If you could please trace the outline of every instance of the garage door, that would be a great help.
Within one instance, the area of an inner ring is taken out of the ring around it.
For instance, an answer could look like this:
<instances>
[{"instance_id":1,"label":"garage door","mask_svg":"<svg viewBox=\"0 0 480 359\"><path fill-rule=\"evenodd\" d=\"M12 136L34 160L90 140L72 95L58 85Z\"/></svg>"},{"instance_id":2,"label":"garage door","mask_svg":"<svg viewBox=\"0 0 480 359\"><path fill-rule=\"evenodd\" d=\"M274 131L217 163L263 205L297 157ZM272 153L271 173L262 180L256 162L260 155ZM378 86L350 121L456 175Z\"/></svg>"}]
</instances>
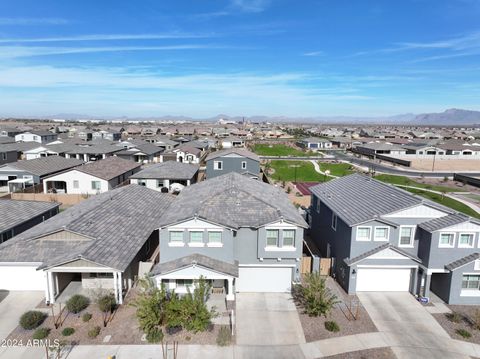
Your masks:
<instances>
[{"instance_id":1,"label":"garage door","mask_svg":"<svg viewBox=\"0 0 480 359\"><path fill-rule=\"evenodd\" d=\"M411 268L404 269L406 268L399 269L395 268L359 268L357 272L357 286L356 291L409 291L411 279Z\"/></svg>"},{"instance_id":2,"label":"garage door","mask_svg":"<svg viewBox=\"0 0 480 359\"><path fill-rule=\"evenodd\" d=\"M45 290L45 279L44 272L36 270L37 266L0 266L0 290L20 291Z\"/></svg>"},{"instance_id":3,"label":"garage door","mask_svg":"<svg viewBox=\"0 0 480 359\"><path fill-rule=\"evenodd\" d=\"M238 292L289 292L291 289L292 267L246 267L244 268L239 268L239 277L236 281L236 286L235 290Z\"/></svg>"}]
</instances>

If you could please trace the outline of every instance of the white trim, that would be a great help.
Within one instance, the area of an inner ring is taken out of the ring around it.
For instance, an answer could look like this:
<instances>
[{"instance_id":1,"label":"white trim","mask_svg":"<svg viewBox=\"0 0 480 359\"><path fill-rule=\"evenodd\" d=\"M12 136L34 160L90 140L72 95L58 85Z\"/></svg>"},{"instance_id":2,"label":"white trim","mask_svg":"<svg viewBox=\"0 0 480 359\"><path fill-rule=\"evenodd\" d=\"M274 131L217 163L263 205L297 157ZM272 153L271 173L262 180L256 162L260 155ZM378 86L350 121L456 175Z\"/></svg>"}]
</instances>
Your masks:
<instances>
[{"instance_id":1,"label":"white trim","mask_svg":"<svg viewBox=\"0 0 480 359\"><path fill-rule=\"evenodd\" d=\"M331 227L335 232L338 225L338 217L332 210L331 226Z\"/></svg>"},{"instance_id":2,"label":"white trim","mask_svg":"<svg viewBox=\"0 0 480 359\"><path fill-rule=\"evenodd\" d=\"M205 245L205 243L201 242L203 243L195 242L189 242L188 245L190 247L204 247Z\"/></svg>"},{"instance_id":3,"label":"white trim","mask_svg":"<svg viewBox=\"0 0 480 359\"><path fill-rule=\"evenodd\" d=\"M297 266L294 264L242 264L240 265L239 263L238 267L287 267L294 268Z\"/></svg>"},{"instance_id":4,"label":"white trim","mask_svg":"<svg viewBox=\"0 0 480 359\"><path fill-rule=\"evenodd\" d=\"M415 265L357 265L357 268L376 268L380 269L385 268L416 268L419 266Z\"/></svg>"},{"instance_id":5,"label":"white trim","mask_svg":"<svg viewBox=\"0 0 480 359\"><path fill-rule=\"evenodd\" d=\"M445 269L441 269L441 268L439 269L427 269L427 275L430 275L434 273L449 273L450 271Z\"/></svg>"},{"instance_id":6,"label":"white trim","mask_svg":"<svg viewBox=\"0 0 480 359\"><path fill-rule=\"evenodd\" d=\"M223 161L213 161L213 169L215 170L222 171L223 169ZM218 163L222 164L220 166L220 168L218 168Z\"/></svg>"},{"instance_id":7,"label":"white trim","mask_svg":"<svg viewBox=\"0 0 480 359\"><path fill-rule=\"evenodd\" d=\"M372 226L357 226L356 229L356 241L362 241L364 242L371 241L372 237ZM360 228L365 229L369 229L368 235L368 239L359 239L358 232L359 229L362 229Z\"/></svg>"},{"instance_id":8,"label":"white trim","mask_svg":"<svg viewBox=\"0 0 480 359\"><path fill-rule=\"evenodd\" d=\"M474 259L474 270L476 270L480 271L480 259L476 259L475 261Z\"/></svg>"},{"instance_id":9,"label":"white trim","mask_svg":"<svg viewBox=\"0 0 480 359\"><path fill-rule=\"evenodd\" d=\"M400 225L399 229L398 246L400 248L414 248L414 241L416 230L416 225ZM410 239L410 243L412 243L407 245L402 245L401 242L402 232L402 228L412 228Z\"/></svg>"},{"instance_id":10,"label":"white trim","mask_svg":"<svg viewBox=\"0 0 480 359\"><path fill-rule=\"evenodd\" d=\"M373 241L380 242L387 242L389 241L390 233L390 227L388 226L375 226L373 230ZM376 239L378 238L375 236L377 228L378 229L387 229L387 231L386 238L380 237L380 239Z\"/></svg>"},{"instance_id":11,"label":"white trim","mask_svg":"<svg viewBox=\"0 0 480 359\"><path fill-rule=\"evenodd\" d=\"M439 235L438 244L438 248L454 248L455 246L456 236L455 232L440 232ZM448 235L453 235L453 241L451 245L442 244L441 241L441 237L443 234Z\"/></svg>"},{"instance_id":12,"label":"white trim","mask_svg":"<svg viewBox=\"0 0 480 359\"><path fill-rule=\"evenodd\" d=\"M117 270L112 268L90 267L54 267L44 270L47 272L69 272L88 273L109 273L117 271Z\"/></svg>"},{"instance_id":13,"label":"white trim","mask_svg":"<svg viewBox=\"0 0 480 359\"><path fill-rule=\"evenodd\" d=\"M267 246L263 249L268 252L273 251L296 251L296 247L292 246L284 246L280 247L272 246Z\"/></svg>"},{"instance_id":14,"label":"white trim","mask_svg":"<svg viewBox=\"0 0 480 359\"><path fill-rule=\"evenodd\" d=\"M480 297L480 290L476 289L461 289L460 294L461 297Z\"/></svg>"},{"instance_id":15,"label":"white trim","mask_svg":"<svg viewBox=\"0 0 480 359\"><path fill-rule=\"evenodd\" d=\"M186 244L182 241L183 242L177 242L173 241L175 242L168 242L168 246L171 247L184 247L185 245Z\"/></svg>"},{"instance_id":16,"label":"white trim","mask_svg":"<svg viewBox=\"0 0 480 359\"><path fill-rule=\"evenodd\" d=\"M458 248L475 248L475 234L477 233L471 232L460 232L458 235ZM471 235L472 237L472 245L461 245L460 240L462 235Z\"/></svg>"},{"instance_id":17,"label":"white trim","mask_svg":"<svg viewBox=\"0 0 480 359\"><path fill-rule=\"evenodd\" d=\"M223 243L221 243L211 242L213 243L207 242L207 247L219 248L223 247Z\"/></svg>"},{"instance_id":18,"label":"white trim","mask_svg":"<svg viewBox=\"0 0 480 359\"><path fill-rule=\"evenodd\" d=\"M3 266L39 266L43 263L41 262L0 262L0 267Z\"/></svg>"}]
</instances>

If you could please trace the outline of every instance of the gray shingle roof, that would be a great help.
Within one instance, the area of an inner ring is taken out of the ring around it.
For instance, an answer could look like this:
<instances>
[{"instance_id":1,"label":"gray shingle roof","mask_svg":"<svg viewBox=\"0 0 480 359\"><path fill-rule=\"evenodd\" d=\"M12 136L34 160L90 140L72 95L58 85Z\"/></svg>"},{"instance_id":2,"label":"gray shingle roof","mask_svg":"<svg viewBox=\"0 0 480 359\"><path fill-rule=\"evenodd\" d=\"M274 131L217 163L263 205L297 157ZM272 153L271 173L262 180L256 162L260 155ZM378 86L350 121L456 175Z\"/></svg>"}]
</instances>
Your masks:
<instances>
[{"instance_id":1,"label":"gray shingle roof","mask_svg":"<svg viewBox=\"0 0 480 359\"><path fill-rule=\"evenodd\" d=\"M148 238L157 227L161 217L174 200L173 196L132 184L95 196L76 205L0 245L0 262L39 262L43 263L42 267L53 265L78 258L82 258L119 270L125 270L137 254ZM90 240L40 240L46 235L63 230L70 231L93 239Z\"/></svg>"},{"instance_id":2,"label":"gray shingle roof","mask_svg":"<svg viewBox=\"0 0 480 359\"><path fill-rule=\"evenodd\" d=\"M455 225L461 223L468 221L471 221L475 223L480 224L480 222L474 220L466 215L459 213L454 213L456 214L451 214L447 216L442 217L433 219L422 223L418 226L430 232L431 232Z\"/></svg>"},{"instance_id":3,"label":"gray shingle roof","mask_svg":"<svg viewBox=\"0 0 480 359\"><path fill-rule=\"evenodd\" d=\"M259 156L254 153L244 149L234 148L230 149L227 149L214 152L211 153L207 156L206 161L212 160L213 159L231 154L235 154L240 156L254 160L259 162L260 160Z\"/></svg>"},{"instance_id":4,"label":"gray shingle roof","mask_svg":"<svg viewBox=\"0 0 480 359\"><path fill-rule=\"evenodd\" d=\"M403 250L389 243L385 243L385 244L379 246L361 254L353 258L346 258L345 257L344 262L349 266L369 257L370 256L379 252L386 249L391 249L411 259L420 263L421 261L418 257L414 256Z\"/></svg>"},{"instance_id":5,"label":"gray shingle roof","mask_svg":"<svg viewBox=\"0 0 480 359\"><path fill-rule=\"evenodd\" d=\"M459 268L460 267L480 258L480 253L473 253L471 254L466 256L460 259L450 263L445 266L447 269L452 271Z\"/></svg>"},{"instance_id":6,"label":"gray shingle roof","mask_svg":"<svg viewBox=\"0 0 480 359\"><path fill-rule=\"evenodd\" d=\"M441 206L413 195L406 191L397 188L391 185L378 181L366 176L358 174L353 174L348 176L342 177L311 187L310 191L331 209L346 223L351 226L394 212L424 203L444 210L446 209Z\"/></svg>"},{"instance_id":7,"label":"gray shingle roof","mask_svg":"<svg viewBox=\"0 0 480 359\"><path fill-rule=\"evenodd\" d=\"M0 232L3 232L27 221L42 214L58 207L59 207L59 203L51 202L30 201L12 200L2 200L0 202Z\"/></svg>"},{"instance_id":8,"label":"gray shingle roof","mask_svg":"<svg viewBox=\"0 0 480 359\"><path fill-rule=\"evenodd\" d=\"M24 171L42 177L49 174L54 173L78 166L84 163L82 160L76 159L69 159L59 156L50 156L29 160L24 160L8 164L4 166L12 167L16 169ZM1 165L0 170L4 167Z\"/></svg>"},{"instance_id":9,"label":"gray shingle roof","mask_svg":"<svg viewBox=\"0 0 480 359\"><path fill-rule=\"evenodd\" d=\"M76 170L102 179L109 180L118 177L125 173L133 170L138 168L142 165L133 161L123 159L115 156L111 156L111 157L93 162L88 163L78 167L74 169Z\"/></svg>"},{"instance_id":10,"label":"gray shingle roof","mask_svg":"<svg viewBox=\"0 0 480 359\"><path fill-rule=\"evenodd\" d=\"M230 275L238 278L238 260L233 263L229 263L212 258L204 255L198 254L193 254L188 256L183 257L167 262L163 263L159 263L154 266L152 270L152 274L155 275L167 273L183 268L193 265L198 265L216 271Z\"/></svg>"},{"instance_id":11,"label":"gray shingle roof","mask_svg":"<svg viewBox=\"0 0 480 359\"><path fill-rule=\"evenodd\" d=\"M306 223L286 194L280 189L257 180L251 179L235 172L231 172L188 187L184 188L170 209L161 220L160 226L168 225L192 218L196 216L203 219L232 228L249 227L259 227L282 219L306 228Z\"/></svg>"},{"instance_id":12,"label":"gray shingle roof","mask_svg":"<svg viewBox=\"0 0 480 359\"><path fill-rule=\"evenodd\" d=\"M192 179L199 170L199 166L191 164L178 162L174 161L169 161L157 164L148 167L138 172L129 178L144 179L166 179L187 180Z\"/></svg>"},{"instance_id":13,"label":"gray shingle roof","mask_svg":"<svg viewBox=\"0 0 480 359\"><path fill-rule=\"evenodd\" d=\"M0 144L0 152L16 151L21 152L27 151L42 146L37 142L18 142L14 143Z\"/></svg>"}]
</instances>

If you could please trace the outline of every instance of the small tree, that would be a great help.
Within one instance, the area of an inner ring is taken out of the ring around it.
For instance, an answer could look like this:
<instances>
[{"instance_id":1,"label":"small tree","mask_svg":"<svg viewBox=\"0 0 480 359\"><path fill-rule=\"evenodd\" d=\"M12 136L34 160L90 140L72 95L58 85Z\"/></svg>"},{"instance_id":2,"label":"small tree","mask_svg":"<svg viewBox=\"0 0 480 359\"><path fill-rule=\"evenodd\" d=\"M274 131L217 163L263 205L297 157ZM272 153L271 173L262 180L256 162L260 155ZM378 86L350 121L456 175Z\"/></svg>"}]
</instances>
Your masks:
<instances>
[{"instance_id":1,"label":"small tree","mask_svg":"<svg viewBox=\"0 0 480 359\"><path fill-rule=\"evenodd\" d=\"M111 294L104 295L99 298L98 297L97 303L100 310L103 314L103 324L105 328L111 319L111 316L113 312L116 307L116 301L114 295L110 293Z\"/></svg>"},{"instance_id":2,"label":"small tree","mask_svg":"<svg viewBox=\"0 0 480 359\"><path fill-rule=\"evenodd\" d=\"M303 308L306 314L310 316L322 316L327 317L335 304L339 303L336 295L332 293L330 289L326 285L326 278L317 272L315 273L306 274L304 278L304 282L295 286L294 291L294 298Z\"/></svg>"}]
</instances>

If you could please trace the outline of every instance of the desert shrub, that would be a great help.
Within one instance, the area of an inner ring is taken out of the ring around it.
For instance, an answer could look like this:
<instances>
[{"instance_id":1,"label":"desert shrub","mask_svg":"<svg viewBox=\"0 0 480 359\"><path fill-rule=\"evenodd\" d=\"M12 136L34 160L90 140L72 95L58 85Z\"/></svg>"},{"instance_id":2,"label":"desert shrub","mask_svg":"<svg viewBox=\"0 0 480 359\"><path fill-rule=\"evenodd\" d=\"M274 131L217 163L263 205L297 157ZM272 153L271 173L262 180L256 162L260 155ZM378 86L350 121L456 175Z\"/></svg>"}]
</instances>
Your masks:
<instances>
[{"instance_id":1,"label":"desert shrub","mask_svg":"<svg viewBox=\"0 0 480 359\"><path fill-rule=\"evenodd\" d=\"M48 328L37 328L33 334L33 339L40 340L47 338L50 332L50 329Z\"/></svg>"},{"instance_id":2,"label":"desert shrub","mask_svg":"<svg viewBox=\"0 0 480 359\"><path fill-rule=\"evenodd\" d=\"M306 314L310 316L327 316L335 305L339 302L336 295L332 293L330 289L326 285L326 277L322 276L318 272L305 274L304 280L302 284L297 284L294 288L293 295L295 299L303 308Z\"/></svg>"},{"instance_id":3,"label":"desert shrub","mask_svg":"<svg viewBox=\"0 0 480 359\"><path fill-rule=\"evenodd\" d=\"M446 314L447 317L451 322L455 323L459 323L461 321L462 317L463 316L459 313L454 311L451 313Z\"/></svg>"},{"instance_id":4,"label":"desert shrub","mask_svg":"<svg viewBox=\"0 0 480 359\"><path fill-rule=\"evenodd\" d=\"M113 294L109 293L111 294L104 295L98 298L97 300L97 304L100 310L103 314L103 323L104 327L106 327L108 322L111 320L111 315L114 310L115 310L117 303L116 305L116 300Z\"/></svg>"},{"instance_id":5,"label":"desert shrub","mask_svg":"<svg viewBox=\"0 0 480 359\"><path fill-rule=\"evenodd\" d=\"M63 336L70 336L74 334L75 333L75 329L70 327L67 327L63 329L61 333L62 333Z\"/></svg>"},{"instance_id":6,"label":"desert shrub","mask_svg":"<svg viewBox=\"0 0 480 359\"><path fill-rule=\"evenodd\" d=\"M87 308L90 303L90 300L86 297L78 294L73 296L67 300L66 305L67 310L72 313L78 313Z\"/></svg>"},{"instance_id":7,"label":"desert shrub","mask_svg":"<svg viewBox=\"0 0 480 359\"><path fill-rule=\"evenodd\" d=\"M325 329L331 332L339 332L340 330L340 328L338 324L334 321L327 321L324 323Z\"/></svg>"},{"instance_id":8,"label":"desert shrub","mask_svg":"<svg viewBox=\"0 0 480 359\"><path fill-rule=\"evenodd\" d=\"M155 327L147 333L146 338L149 343L158 343L162 341L164 337L164 335L161 329L157 327Z\"/></svg>"},{"instance_id":9,"label":"desert shrub","mask_svg":"<svg viewBox=\"0 0 480 359\"><path fill-rule=\"evenodd\" d=\"M218 346L226 346L230 345L232 337L230 329L228 326L221 326L216 339L216 342Z\"/></svg>"},{"instance_id":10,"label":"desert shrub","mask_svg":"<svg viewBox=\"0 0 480 359\"><path fill-rule=\"evenodd\" d=\"M472 324L475 329L480 330L480 310L478 309L476 309L472 317Z\"/></svg>"},{"instance_id":11,"label":"desert shrub","mask_svg":"<svg viewBox=\"0 0 480 359\"><path fill-rule=\"evenodd\" d=\"M83 322L87 322L91 320L92 316L92 314L88 313L84 313L82 316L82 320Z\"/></svg>"},{"instance_id":12,"label":"desert shrub","mask_svg":"<svg viewBox=\"0 0 480 359\"><path fill-rule=\"evenodd\" d=\"M466 339L471 337L473 335L470 332L464 329L457 329L456 332L457 334Z\"/></svg>"},{"instance_id":13,"label":"desert shrub","mask_svg":"<svg viewBox=\"0 0 480 359\"><path fill-rule=\"evenodd\" d=\"M101 330L102 329L98 326L95 326L95 327L89 330L87 334L88 334L88 337L92 339L96 338L99 334Z\"/></svg>"},{"instance_id":14,"label":"desert shrub","mask_svg":"<svg viewBox=\"0 0 480 359\"><path fill-rule=\"evenodd\" d=\"M28 311L23 314L20 319L20 326L24 329L30 330L38 327L43 323L47 316L45 313L38 311Z\"/></svg>"}]
</instances>

